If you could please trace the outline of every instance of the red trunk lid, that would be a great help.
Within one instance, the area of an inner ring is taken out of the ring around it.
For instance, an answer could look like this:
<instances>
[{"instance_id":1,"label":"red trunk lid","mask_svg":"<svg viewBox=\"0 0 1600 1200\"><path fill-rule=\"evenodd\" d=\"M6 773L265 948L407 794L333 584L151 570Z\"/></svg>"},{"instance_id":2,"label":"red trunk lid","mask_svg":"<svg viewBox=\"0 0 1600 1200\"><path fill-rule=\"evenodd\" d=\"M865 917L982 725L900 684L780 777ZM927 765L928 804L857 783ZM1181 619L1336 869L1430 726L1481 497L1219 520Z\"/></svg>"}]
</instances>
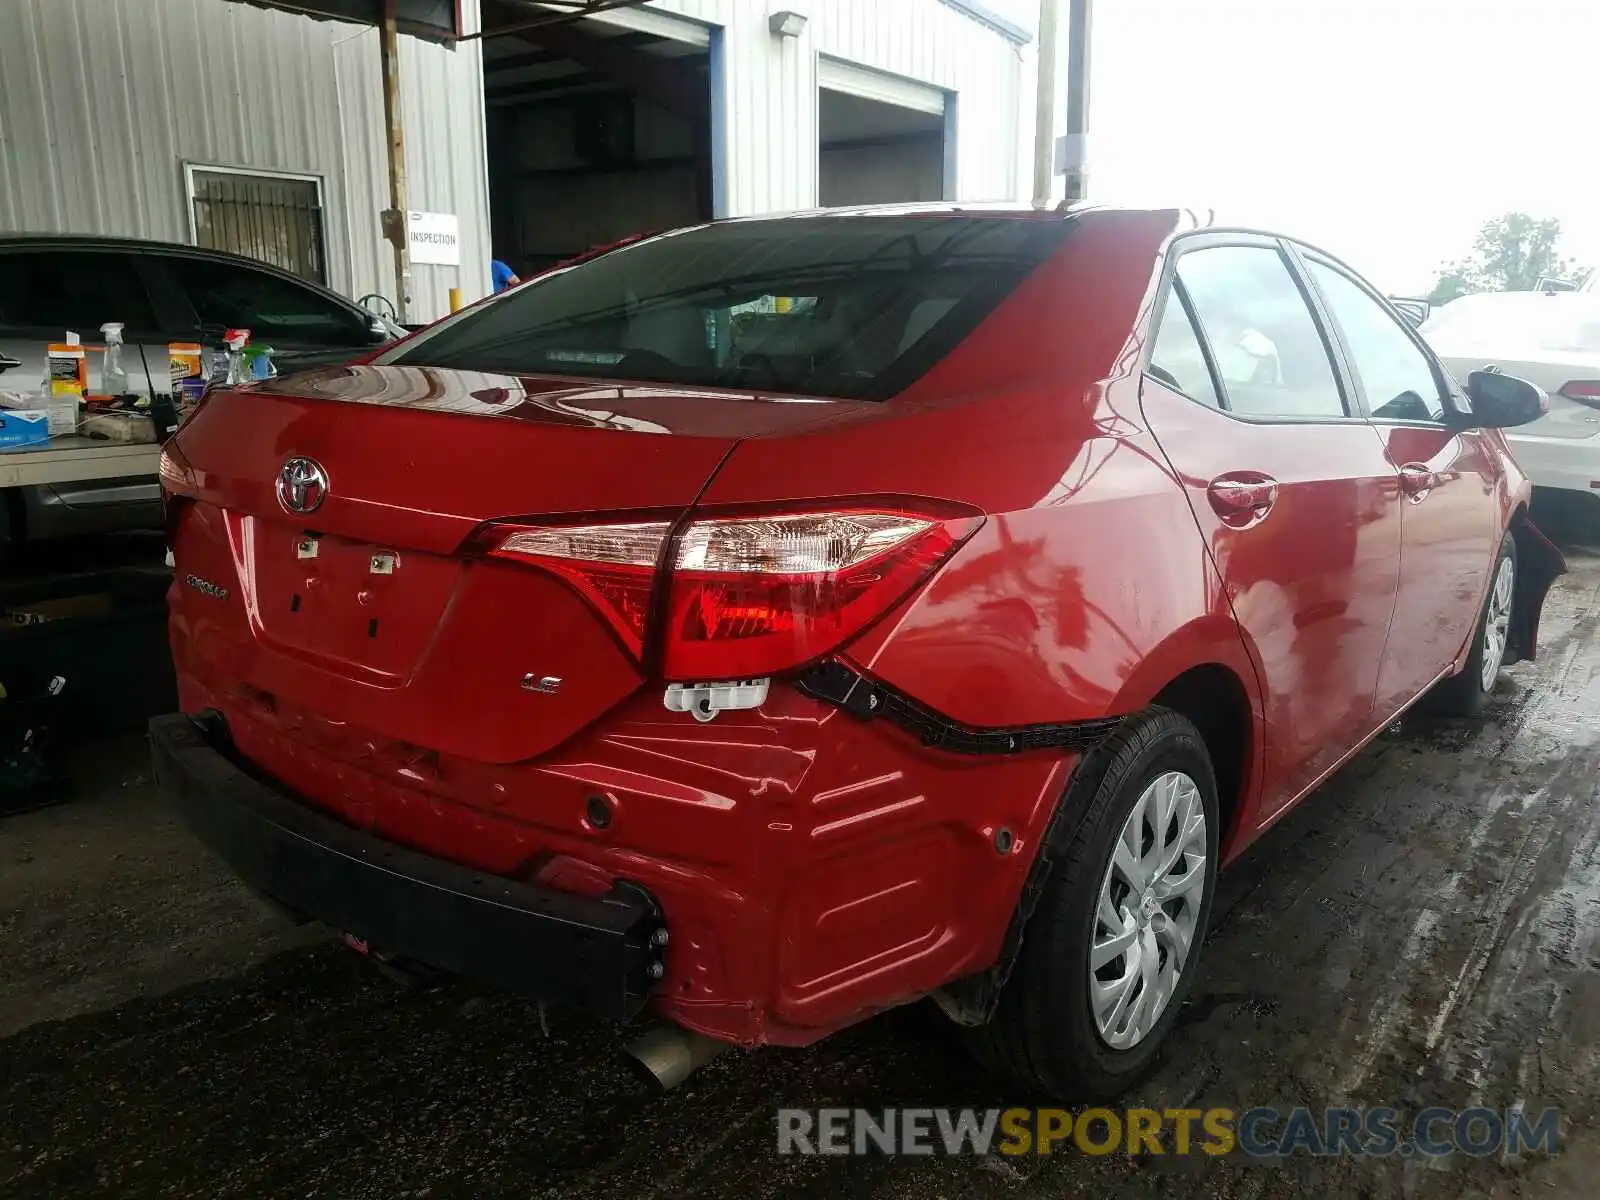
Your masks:
<instances>
[{"instance_id":1,"label":"red trunk lid","mask_svg":"<svg viewBox=\"0 0 1600 1200\"><path fill-rule=\"evenodd\" d=\"M214 396L183 428L178 447L196 476L198 500L175 534L174 644L181 664L213 691L307 708L329 720L447 753L502 763L535 757L591 722L640 686L641 674L588 604L561 582L534 569L462 556L463 541L486 520L681 510L690 507L737 440L861 415L864 404L769 401L746 395L567 384L406 367L340 367ZM326 495L313 512L294 515L276 495L279 471L294 456L313 460L327 475ZM522 686L524 678L561 681L540 691Z\"/></svg>"}]
</instances>

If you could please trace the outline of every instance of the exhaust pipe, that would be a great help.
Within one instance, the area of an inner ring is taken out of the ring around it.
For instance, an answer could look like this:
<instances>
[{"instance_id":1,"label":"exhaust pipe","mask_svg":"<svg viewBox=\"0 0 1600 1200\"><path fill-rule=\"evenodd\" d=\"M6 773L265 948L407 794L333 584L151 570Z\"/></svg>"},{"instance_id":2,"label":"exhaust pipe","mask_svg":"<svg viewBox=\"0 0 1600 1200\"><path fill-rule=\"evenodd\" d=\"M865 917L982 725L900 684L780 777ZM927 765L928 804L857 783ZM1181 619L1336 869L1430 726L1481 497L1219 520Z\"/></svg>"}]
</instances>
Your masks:
<instances>
[{"instance_id":1,"label":"exhaust pipe","mask_svg":"<svg viewBox=\"0 0 1600 1200\"><path fill-rule=\"evenodd\" d=\"M656 1090L663 1093L679 1085L694 1072L729 1048L731 1044L676 1026L669 1025L659 1027L642 1036L626 1049L627 1061L637 1077Z\"/></svg>"}]
</instances>

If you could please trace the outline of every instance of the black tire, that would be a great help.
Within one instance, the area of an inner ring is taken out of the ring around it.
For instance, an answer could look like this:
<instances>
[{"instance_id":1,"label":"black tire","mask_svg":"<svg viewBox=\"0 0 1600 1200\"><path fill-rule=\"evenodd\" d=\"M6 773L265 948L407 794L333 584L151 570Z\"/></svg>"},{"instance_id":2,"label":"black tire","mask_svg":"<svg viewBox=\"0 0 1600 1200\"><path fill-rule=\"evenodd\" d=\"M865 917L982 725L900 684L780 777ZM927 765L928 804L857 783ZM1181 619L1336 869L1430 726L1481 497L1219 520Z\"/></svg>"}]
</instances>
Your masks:
<instances>
[{"instance_id":1,"label":"black tire","mask_svg":"<svg viewBox=\"0 0 1600 1200\"><path fill-rule=\"evenodd\" d=\"M1503 562L1510 561L1514 587L1516 567L1516 551L1514 539L1509 533L1504 536L1490 575L1490 580L1478 621L1474 626L1472 647L1461 672L1440 681L1425 698L1422 707L1426 712L1443 717L1474 718L1482 714L1493 691L1494 679L1486 689L1482 680L1486 647L1485 633L1494 601L1495 583Z\"/></svg>"},{"instance_id":2,"label":"black tire","mask_svg":"<svg viewBox=\"0 0 1600 1200\"><path fill-rule=\"evenodd\" d=\"M1204 742L1190 720L1171 710L1152 708L1129 719L1079 766L1061 802L1065 808L1046 848L1054 866L1025 930L1019 954L990 1023L967 1032L974 1052L990 1070L1059 1100L1109 1099L1126 1090L1151 1070L1192 984L1209 919L1217 865L1218 807L1214 773ZM1195 929L1186 963L1160 1018L1145 1037L1129 1049L1113 1049L1098 1032L1089 1001L1090 953L1100 888L1110 865L1114 846L1137 800L1156 779L1169 771L1181 771L1195 782L1205 812L1207 862Z\"/></svg>"}]
</instances>

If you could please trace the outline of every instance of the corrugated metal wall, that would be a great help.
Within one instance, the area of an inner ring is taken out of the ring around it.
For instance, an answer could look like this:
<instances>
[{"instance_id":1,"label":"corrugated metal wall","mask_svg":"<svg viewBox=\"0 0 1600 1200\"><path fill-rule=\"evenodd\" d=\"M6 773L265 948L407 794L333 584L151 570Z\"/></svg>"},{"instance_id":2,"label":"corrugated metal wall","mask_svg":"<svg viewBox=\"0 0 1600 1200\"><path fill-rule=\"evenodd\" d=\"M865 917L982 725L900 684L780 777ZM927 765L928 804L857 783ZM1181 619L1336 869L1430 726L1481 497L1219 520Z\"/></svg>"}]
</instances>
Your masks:
<instances>
[{"instance_id":1,"label":"corrugated metal wall","mask_svg":"<svg viewBox=\"0 0 1600 1200\"><path fill-rule=\"evenodd\" d=\"M388 205L377 31L215 0L0 0L0 230L84 232L190 242L184 162L311 174L322 178L330 285L353 298L374 290L393 296L392 254L378 232L378 213ZM401 63L411 208L458 214L463 234L462 267L413 267L413 313L428 318L448 311L448 287L459 285L470 299L487 292L489 247L484 153L481 52L476 42L452 50L403 37Z\"/></svg>"},{"instance_id":2,"label":"corrugated metal wall","mask_svg":"<svg viewBox=\"0 0 1600 1200\"><path fill-rule=\"evenodd\" d=\"M182 166L185 162L313 174L322 179L330 284L353 298L374 291L393 296L392 254L379 235L378 213L388 205L377 31L217 0L0 0L0 229L104 233L186 242L191 238ZM722 209L734 216L817 204L817 61L820 54L935 85L956 96L956 199L1015 199L1024 193L1032 52L938 0L806 0L810 20L800 38L775 37L759 0L654 0L650 8L720 28L725 134ZM463 237L462 267L413 267L413 317L426 319L445 313L452 284L472 300L488 290L489 230L481 48L471 41L452 49L402 38L402 87L411 209L457 213ZM464 0L470 28L476 28L478 0Z\"/></svg>"},{"instance_id":3,"label":"corrugated metal wall","mask_svg":"<svg viewBox=\"0 0 1600 1200\"><path fill-rule=\"evenodd\" d=\"M1022 156L1025 82L1031 75L1031 53L995 30L936 0L811 0L794 6L810 16L800 38L776 38L768 27L768 5L751 0L654 0L650 7L723 28L727 215L739 215L811 206L817 202L817 106L816 55L821 54L938 86L957 95L956 198L966 200L1014 200L1026 191L1027 162Z\"/></svg>"}]
</instances>

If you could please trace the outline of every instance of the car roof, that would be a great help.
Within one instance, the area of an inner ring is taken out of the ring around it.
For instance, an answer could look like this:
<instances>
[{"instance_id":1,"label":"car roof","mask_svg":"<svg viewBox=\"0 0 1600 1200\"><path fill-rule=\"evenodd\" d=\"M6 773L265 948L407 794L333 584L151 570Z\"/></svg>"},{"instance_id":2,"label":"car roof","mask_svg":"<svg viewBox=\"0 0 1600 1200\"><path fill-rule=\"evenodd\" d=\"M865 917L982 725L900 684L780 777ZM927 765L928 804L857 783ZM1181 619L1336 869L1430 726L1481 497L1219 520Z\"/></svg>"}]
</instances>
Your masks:
<instances>
[{"instance_id":1,"label":"car roof","mask_svg":"<svg viewBox=\"0 0 1600 1200\"><path fill-rule=\"evenodd\" d=\"M349 300L323 285L285 270L277 265L236 253L173 242L108 235L35 232L0 232L0 251L22 249L106 249L134 253L149 252L184 256L251 268L264 271L298 283L331 297L350 307L357 307Z\"/></svg>"},{"instance_id":2,"label":"car roof","mask_svg":"<svg viewBox=\"0 0 1600 1200\"><path fill-rule=\"evenodd\" d=\"M866 204L784 211L723 219L715 223L738 223L834 217L931 216L1011 216L1055 219L1089 213L1172 211L1193 216L1198 210L1173 204L1138 205L1072 204L1060 203L1042 207L1015 201L940 201L924 202Z\"/></svg>"}]
</instances>

